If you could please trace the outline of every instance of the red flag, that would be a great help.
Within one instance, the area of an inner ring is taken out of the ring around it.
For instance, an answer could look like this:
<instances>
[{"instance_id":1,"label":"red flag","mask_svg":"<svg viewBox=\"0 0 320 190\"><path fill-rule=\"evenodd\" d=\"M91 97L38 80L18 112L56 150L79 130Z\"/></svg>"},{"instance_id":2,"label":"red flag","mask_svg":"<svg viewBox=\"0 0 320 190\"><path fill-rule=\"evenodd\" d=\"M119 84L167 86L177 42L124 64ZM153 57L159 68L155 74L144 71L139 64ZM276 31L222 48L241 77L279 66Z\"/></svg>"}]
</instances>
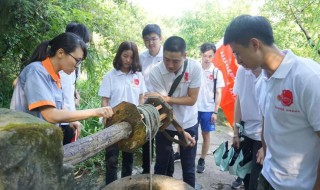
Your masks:
<instances>
[{"instance_id":1,"label":"red flag","mask_svg":"<svg viewBox=\"0 0 320 190\"><path fill-rule=\"evenodd\" d=\"M224 80L226 86L222 89L222 97L220 105L227 119L231 126L232 126L234 119L234 109L235 97L233 93L233 89L234 83L235 78L238 67L237 63L236 65L236 60L233 54L231 47L229 45L223 46L222 41L222 40L218 43L217 48L217 50L213 59L213 62L215 66L216 67L222 72ZM221 45L219 45L220 42Z\"/></svg>"}]
</instances>

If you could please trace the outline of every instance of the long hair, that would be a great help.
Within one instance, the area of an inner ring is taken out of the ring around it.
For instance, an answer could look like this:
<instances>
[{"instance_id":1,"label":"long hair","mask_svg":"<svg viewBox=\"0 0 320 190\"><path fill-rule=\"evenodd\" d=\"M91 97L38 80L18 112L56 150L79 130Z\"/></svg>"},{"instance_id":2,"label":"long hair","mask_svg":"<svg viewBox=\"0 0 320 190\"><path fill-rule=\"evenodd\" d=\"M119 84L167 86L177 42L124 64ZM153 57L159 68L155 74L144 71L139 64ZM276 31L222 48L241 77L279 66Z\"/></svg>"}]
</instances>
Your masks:
<instances>
[{"instance_id":1,"label":"long hair","mask_svg":"<svg viewBox=\"0 0 320 190\"><path fill-rule=\"evenodd\" d=\"M138 71L141 71L141 67L139 57L138 49L137 45L133 42L126 41L121 43L118 49L115 57L113 61L113 66L116 70L120 70L122 66L123 62L122 64L121 56L122 52L128 50L132 50L133 54L133 62L131 68L132 73L134 73Z\"/></svg>"},{"instance_id":2,"label":"long hair","mask_svg":"<svg viewBox=\"0 0 320 190\"><path fill-rule=\"evenodd\" d=\"M42 42L41 44L37 46L30 59L28 63L34 62L37 61L42 61L46 59L46 57L51 57L55 56L57 51L61 48L62 49L67 53L69 53L74 52L76 48L80 47L82 49L83 53L84 54L83 59L85 59L87 55L87 49L85 44L82 39L75 34L67 32L68 33L63 33L57 36L51 40Z\"/></svg>"}]
</instances>

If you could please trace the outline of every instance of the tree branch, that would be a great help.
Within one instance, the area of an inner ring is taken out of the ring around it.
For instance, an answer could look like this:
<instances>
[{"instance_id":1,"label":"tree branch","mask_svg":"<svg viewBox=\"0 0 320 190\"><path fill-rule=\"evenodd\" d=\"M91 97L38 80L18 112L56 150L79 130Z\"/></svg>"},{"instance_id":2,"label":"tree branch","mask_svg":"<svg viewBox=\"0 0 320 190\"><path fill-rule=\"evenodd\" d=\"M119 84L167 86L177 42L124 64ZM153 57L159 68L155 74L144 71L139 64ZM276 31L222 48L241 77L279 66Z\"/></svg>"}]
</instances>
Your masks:
<instances>
[{"instance_id":1,"label":"tree branch","mask_svg":"<svg viewBox=\"0 0 320 190\"><path fill-rule=\"evenodd\" d=\"M312 39L305 29L302 25L297 16L298 15L295 15L293 10L292 7L291 3L289 1L289 6L292 14L295 20L295 21L298 25L304 34L310 46L313 48L315 47L315 43L312 40ZM308 5L304 7L300 12L299 10L300 14L306 7L310 5L310 2ZM320 50L317 50L317 52L320 56Z\"/></svg>"}]
</instances>

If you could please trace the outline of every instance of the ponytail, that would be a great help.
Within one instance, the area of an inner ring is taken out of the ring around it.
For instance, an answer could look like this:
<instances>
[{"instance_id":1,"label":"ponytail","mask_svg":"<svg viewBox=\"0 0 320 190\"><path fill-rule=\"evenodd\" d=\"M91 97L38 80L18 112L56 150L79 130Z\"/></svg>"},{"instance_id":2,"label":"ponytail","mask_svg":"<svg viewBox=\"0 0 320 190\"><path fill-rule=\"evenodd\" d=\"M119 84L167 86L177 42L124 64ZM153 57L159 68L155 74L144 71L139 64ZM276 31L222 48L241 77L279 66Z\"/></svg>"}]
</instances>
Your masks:
<instances>
[{"instance_id":1,"label":"ponytail","mask_svg":"<svg viewBox=\"0 0 320 190\"><path fill-rule=\"evenodd\" d=\"M36 61L41 61L45 60L48 55L47 50L50 43L50 41L45 41L43 42L37 46L28 62L28 64Z\"/></svg>"},{"instance_id":2,"label":"ponytail","mask_svg":"<svg viewBox=\"0 0 320 190\"><path fill-rule=\"evenodd\" d=\"M27 64L37 61L42 61L46 59L46 57L52 57L56 55L56 53L59 49L63 49L66 53L70 53L74 51L75 51L75 49L79 47L82 49L83 53L83 60L86 58L87 54L87 49L85 44L82 39L80 39L77 35L72 33L67 32L59 35L49 41L45 41L41 43L41 44L37 46Z\"/></svg>"}]
</instances>

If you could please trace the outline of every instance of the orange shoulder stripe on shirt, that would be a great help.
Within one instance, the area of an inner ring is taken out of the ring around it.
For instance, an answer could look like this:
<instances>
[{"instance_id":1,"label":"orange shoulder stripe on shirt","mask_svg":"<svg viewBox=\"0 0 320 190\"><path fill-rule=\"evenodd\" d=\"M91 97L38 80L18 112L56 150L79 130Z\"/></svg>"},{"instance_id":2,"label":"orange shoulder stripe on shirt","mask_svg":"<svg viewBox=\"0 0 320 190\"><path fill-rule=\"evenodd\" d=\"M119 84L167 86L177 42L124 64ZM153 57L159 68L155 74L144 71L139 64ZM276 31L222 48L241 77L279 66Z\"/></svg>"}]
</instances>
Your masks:
<instances>
[{"instance_id":1,"label":"orange shoulder stripe on shirt","mask_svg":"<svg viewBox=\"0 0 320 190\"><path fill-rule=\"evenodd\" d=\"M59 73L56 73L51 62L50 58L48 56L46 59L42 61L42 64L53 79L56 83L58 87L59 88L61 89L60 77Z\"/></svg>"},{"instance_id":2,"label":"orange shoulder stripe on shirt","mask_svg":"<svg viewBox=\"0 0 320 190\"><path fill-rule=\"evenodd\" d=\"M51 106L56 107L56 106L53 102L45 100L43 101L39 101L31 104L30 103L28 107L30 111L36 108L44 106Z\"/></svg>"}]
</instances>

